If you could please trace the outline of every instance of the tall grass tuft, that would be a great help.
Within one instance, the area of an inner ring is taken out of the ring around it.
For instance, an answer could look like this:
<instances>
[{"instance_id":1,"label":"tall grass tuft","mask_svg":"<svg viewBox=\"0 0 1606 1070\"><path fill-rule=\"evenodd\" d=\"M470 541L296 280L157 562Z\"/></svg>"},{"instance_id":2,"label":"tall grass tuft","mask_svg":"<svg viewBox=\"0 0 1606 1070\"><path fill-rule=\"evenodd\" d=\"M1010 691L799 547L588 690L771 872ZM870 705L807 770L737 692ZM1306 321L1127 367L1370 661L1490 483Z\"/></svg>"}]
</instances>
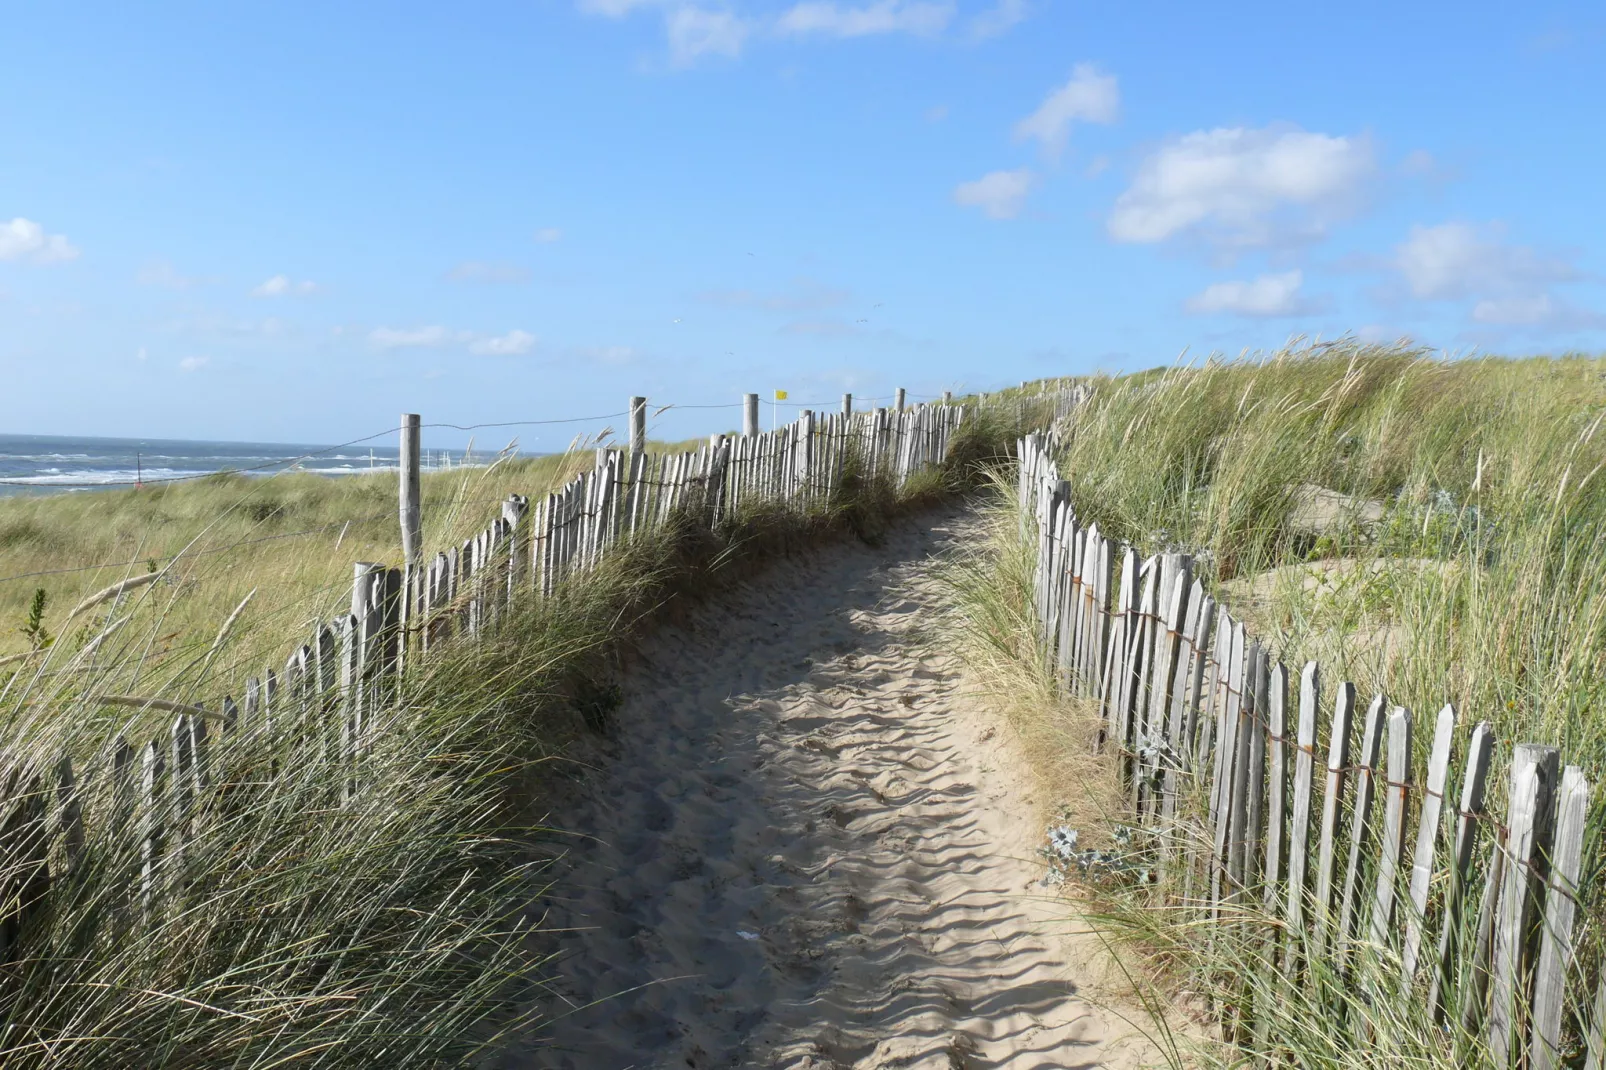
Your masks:
<instances>
[{"instance_id":1,"label":"tall grass tuft","mask_svg":"<svg viewBox=\"0 0 1606 1070\"><path fill-rule=\"evenodd\" d=\"M1606 770L1606 576L1606 493L1600 484L1606 461L1606 361L1584 357L1444 360L1420 349L1345 341L1094 381L1091 400L1060 425L1060 471L1068 477L1081 519L1147 553L1179 548L1196 554L1196 573L1292 669L1318 658L1326 681L1352 680L1363 695L1379 692L1416 711L1419 725L1448 700L1460 711L1456 753L1479 720L1491 721L1500 740L1492 769L1504 771L1516 742L1553 743L1598 786ZM1421 1008L1421 993L1400 993L1391 979L1399 965L1367 958L1304 963L1313 984L1294 985L1260 959L1263 942L1234 934L1278 932L1279 912L1245 904L1229 926L1201 922L1173 884L1100 888L1103 917L1171 972L1177 990L1197 993L1229 1028L1240 1019L1256 1026L1238 1039L1255 1056L1307 1066L1476 1066L1486 1057L1471 1032L1434 1025ZM1033 642L992 638L1012 621L1031 634L1030 586L1019 583L1017 520L1001 523L975 589L1008 602L969 629L984 666L1002 649L1039 674ZM1604 793L1596 792L1587 837L1579 977L1597 975L1606 905L1600 892ZM1575 982L1568 1008L1568 1042L1576 1046L1591 994ZM1491 809L1503 811L1504 776L1491 776ZM1419 778L1431 732L1417 732ZM1062 745L1080 749L1083 740L1068 733Z\"/></svg>"},{"instance_id":2,"label":"tall grass tuft","mask_svg":"<svg viewBox=\"0 0 1606 1070\"><path fill-rule=\"evenodd\" d=\"M163 864L142 872L136 806L117 787L118 743L163 739L167 716L102 703L107 694L131 694L209 706L341 607L354 558L396 559L395 538L376 527L355 537L339 518L381 504L377 484L218 480L145 498L104 496L107 517L172 508L168 520L150 514L99 551L124 555L126 564L64 588L31 617L40 630L65 623L49 609L130 577L156 575L83 611L71 641L36 642L0 670L0 733L14 792L60 816L61 801L28 781L67 755L77 774L87 840L80 849L53 823L50 872L61 875L0 966L0 1062L9 1067L426 1067L462 1065L512 1033L540 1028L529 1016L548 950L535 904L551 875L537 862L544 815L576 774L572 744L589 733L613 730L597 707L616 653L673 598L701 596L772 555L823 537L876 538L892 515L970 485L976 458L997 454L999 423L965 430L962 460L897 487L852 467L834 499L806 512L761 504L711 531L688 514L635 539L549 599L524 598L480 641L448 642L410 664L371 730L372 744L354 765L343 756L339 710L320 709L250 725L213 745L209 784L185 812L171 811ZM437 476L426 483L433 546L483 522L507 490L539 491L581 460L562 458ZM51 524L75 519L81 506L29 499L0 503L0 526L42 553L64 553L77 534L50 535ZM259 526L273 524L290 500L300 524L342 524L291 550L252 550ZM187 842L172 834L178 821L194 823ZM145 572L145 552L162 549Z\"/></svg>"}]
</instances>

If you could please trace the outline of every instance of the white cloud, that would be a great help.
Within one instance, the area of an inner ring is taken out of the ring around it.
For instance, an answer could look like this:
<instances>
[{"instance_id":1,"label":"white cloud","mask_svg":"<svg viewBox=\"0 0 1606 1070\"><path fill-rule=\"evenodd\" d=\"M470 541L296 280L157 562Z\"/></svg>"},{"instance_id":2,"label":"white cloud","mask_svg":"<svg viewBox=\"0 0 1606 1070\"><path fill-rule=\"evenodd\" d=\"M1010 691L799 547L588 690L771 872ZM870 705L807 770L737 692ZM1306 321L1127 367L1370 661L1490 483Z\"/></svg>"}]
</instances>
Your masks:
<instances>
[{"instance_id":1,"label":"white cloud","mask_svg":"<svg viewBox=\"0 0 1606 1070\"><path fill-rule=\"evenodd\" d=\"M1034 183L1034 176L1028 168L1012 171L994 171L976 180L959 184L953 195L955 202L964 206L979 207L990 218L1002 220L1015 218L1019 214Z\"/></svg>"},{"instance_id":2,"label":"white cloud","mask_svg":"<svg viewBox=\"0 0 1606 1070\"><path fill-rule=\"evenodd\" d=\"M1075 65L1071 78L1064 85L1050 93L1034 113L1016 124L1014 132L1017 140L1036 139L1050 158L1057 158L1065 148L1073 121L1106 124L1116 121L1119 109L1119 91L1116 76L1102 74L1093 64Z\"/></svg>"},{"instance_id":3,"label":"white cloud","mask_svg":"<svg viewBox=\"0 0 1606 1070\"><path fill-rule=\"evenodd\" d=\"M861 7L843 6L831 0L804 0L782 14L776 25L777 32L783 35L818 35L844 38L893 33L907 33L925 36L940 34L954 18L957 9L953 2L924 2L920 0L879 0Z\"/></svg>"},{"instance_id":4,"label":"white cloud","mask_svg":"<svg viewBox=\"0 0 1606 1070\"><path fill-rule=\"evenodd\" d=\"M1141 163L1131 186L1119 196L1107 221L1108 233L1119 242L1153 243L1191 232L1225 247L1265 245L1320 237L1331 223L1350 209L1375 171L1374 150L1366 139L1328 135L1289 128L1226 128L1190 133L1163 146Z\"/></svg>"},{"instance_id":5,"label":"white cloud","mask_svg":"<svg viewBox=\"0 0 1606 1070\"><path fill-rule=\"evenodd\" d=\"M563 233L560 228L552 227L546 227L536 231L534 235L534 240L538 243L548 244L557 242L561 240Z\"/></svg>"},{"instance_id":6,"label":"white cloud","mask_svg":"<svg viewBox=\"0 0 1606 1070\"><path fill-rule=\"evenodd\" d=\"M1483 324L1563 330L1606 329L1606 313L1578 307L1545 293L1478 300L1472 311L1472 320Z\"/></svg>"},{"instance_id":7,"label":"white cloud","mask_svg":"<svg viewBox=\"0 0 1606 1070\"><path fill-rule=\"evenodd\" d=\"M1400 165L1401 172L1409 176L1426 176L1434 174L1438 169L1438 165L1431 153L1421 149L1411 151L1405 156Z\"/></svg>"},{"instance_id":8,"label":"white cloud","mask_svg":"<svg viewBox=\"0 0 1606 1070\"><path fill-rule=\"evenodd\" d=\"M145 264L136 275L136 282L141 285L153 286L176 290L185 290L212 280L199 277L183 276L170 262L163 260L154 260Z\"/></svg>"},{"instance_id":9,"label":"white cloud","mask_svg":"<svg viewBox=\"0 0 1606 1070\"><path fill-rule=\"evenodd\" d=\"M981 40L999 37L1027 18L1030 12L1026 0L998 0L994 6L972 18L969 25L969 35L972 40Z\"/></svg>"},{"instance_id":10,"label":"white cloud","mask_svg":"<svg viewBox=\"0 0 1606 1070\"><path fill-rule=\"evenodd\" d=\"M948 117L949 109L947 105L937 105L930 108L926 111L924 116L927 122L934 123L942 122Z\"/></svg>"},{"instance_id":11,"label":"white cloud","mask_svg":"<svg viewBox=\"0 0 1606 1070\"><path fill-rule=\"evenodd\" d=\"M26 261L40 264L59 263L76 259L81 251L71 244L64 235L46 233L41 224L21 217L16 217L6 223L0 223L0 261Z\"/></svg>"},{"instance_id":12,"label":"white cloud","mask_svg":"<svg viewBox=\"0 0 1606 1070\"><path fill-rule=\"evenodd\" d=\"M530 277L528 269L516 264L502 262L466 261L454 266L446 275L450 280L483 283L522 283L528 281Z\"/></svg>"},{"instance_id":13,"label":"white cloud","mask_svg":"<svg viewBox=\"0 0 1606 1070\"><path fill-rule=\"evenodd\" d=\"M503 335L481 338L470 343L469 351L478 355L520 355L528 352L534 347L536 340L533 335L522 330L514 329Z\"/></svg>"},{"instance_id":14,"label":"white cloud","mask_svg":"<svg viewBox=\"0 0 1606 1070\"><path fill-rule=\"evenodd\" d=\"M703 55L739 56L750 30L750 23L730 12L706 9L690 6L681 6L670 12L666 19L666 29L673 65L687 67Z\"/></svg>"},{"instance_id":15,"label":"white cloud","mask_svg":"<svg viewBox=\"0 0 1606 1070\"><path fill-rule=\"evenodd\" d=\"M1200 293L1188 299L1185 306L1188 311L1203 314L1233 313L1244 316L1265 318L1298 314L1305 310L1298 294L1304 278L1299 270L1262 275L1250 280L1213 283Z\"/></svg>"},{"instance_id":16,"label":"white cloud","mask_svg":"<svg viewBox=\"0 0 1606 1070\"><path fill-rule=\"evenodd\" d=\"M183 372L189 373L197 370L209 363L210 358L207 356L190 356L180 360L178 364L179 369Z\"/></svg>"},{"instance_id":17,"label":"white cloud","mask_svg":"<svg viewBox=\"0 0 1606 1070\"><path fill-rule=\"evenodd\" d=\"M517 355L529 352L536 344L536 338L526 331L515 329L501 335L483 335L467 330L453 330L441 325L429 325L410 328L377 327L368 332L368 341L371 347L380 351L390 351L404 349L430 349L451 346L465 346L469 352L478 355Z\"/></svg>"},{"instance_id":18,"label":"white cloud","mask_svg":"<svg viewBox=\"0 0 1606 1070\"><path fill-rule=\"evenodd\" d=\"M583 12L618 19L637 9L657 5L661 0L579 0L578 7Z\"/></svg>"},{"instance_id":19,"label":"white cloud","mask_svg":"<svg viewBox=\"0 0 1606 1070\"><path fill-rule=\"evenodd\" d=\"M314 282L303 280L296 283L284 275L275 275L251 290L251 296L262 298L276 297L288 295L308 295L317 291L318 287Z\"/></svg>"},{"instance_id":20,"label":"white cloud","mask_svg":"<svg viewBox=\"0 0 1606 1070\"><path fill-rule=\"evenodd\" d=\"M147 360L148 356L146 347L142 346L137 349L136 356L136 360L143 362Z\"/></svg>"},{"instance_id":21,"label":"white cloud","mask_svg":"<svg viewBox=\"0 0 1606 1070\"><path fill-rule=\"evenodd\" d=\"M372 346L383 351L405 348L429 348L441 346L453 340L457 335L439 324L414 328L400 328L378 327L369 332L369 341Z\"/></svg>"},{"instance_id":22,"label":"white cloud","mask_svg":"<svg viewBox=\"0 0 1606 1070\"><path fill-rule=\"evenodd\" d=\"M1413 295L1422 299L1453 299L1480 297L1533 295L1546 284L1577 278L1577 271L1563 259L1544 255L1531 247L1508 244L1504 239L1504 228L1495 223L1481 227L1465 222L1454 221L1434 226L1412 226L1407 239L1396 248L1394 264L1407 283Z\"/></svg>"}]
</instances>

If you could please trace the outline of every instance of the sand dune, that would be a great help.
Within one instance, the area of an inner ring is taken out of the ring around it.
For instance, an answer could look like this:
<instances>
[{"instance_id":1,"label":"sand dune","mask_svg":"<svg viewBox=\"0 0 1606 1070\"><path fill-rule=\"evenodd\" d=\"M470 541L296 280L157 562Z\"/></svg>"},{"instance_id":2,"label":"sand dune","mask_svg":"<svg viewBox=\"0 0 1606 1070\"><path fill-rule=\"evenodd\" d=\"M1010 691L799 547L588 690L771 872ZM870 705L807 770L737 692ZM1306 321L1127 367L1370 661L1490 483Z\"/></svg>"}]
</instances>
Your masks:
<instances>
[{"instance_id":1,"label":"sand dune","mask_svg":"<svg viewBox=\"0 0 1606 1070\"><path fill-rule=\"evenodd\" d=\"M1158 1054L1121 1016L1142 1022L1142 1013L1098 990L1108 966L1096 937L1067 935L1071 910L1034 883L1044 869L1030 857L1042 835L1030 787L1006 733L964 696L956 665L915 640L934 598L927 573L935 553L968 529L966 513L924 516L895 530L881 549L842 544L779 564L652 637L628 672L612 751L578 803L557 822L576 832L545 908L562 934L553 994L542 1008L558 1022L505 1058L503 1066L571 1070L665 1067L913 1068L1141 1066Z\"/></svg>"}]
</instances>

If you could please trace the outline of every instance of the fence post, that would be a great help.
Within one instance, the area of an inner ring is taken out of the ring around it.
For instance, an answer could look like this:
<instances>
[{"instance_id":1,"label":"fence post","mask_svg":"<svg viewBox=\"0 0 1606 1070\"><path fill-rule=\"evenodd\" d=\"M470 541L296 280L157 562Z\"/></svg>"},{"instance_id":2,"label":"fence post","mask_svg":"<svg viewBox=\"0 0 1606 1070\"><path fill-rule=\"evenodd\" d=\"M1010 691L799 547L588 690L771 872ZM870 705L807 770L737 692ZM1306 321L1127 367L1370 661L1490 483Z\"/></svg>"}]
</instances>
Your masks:
<instances>
[{"instance_id":1,"label":"fence post","mask_svg":"<svg viewBox=\"0 0 1606 1070\"><path fill-rule=\"evenodd\" d=\"M853 395L845 392L842 396L842 405L841 412L843 417L851 417L853 409Z\"/></svg>"},{"instance_id":2,"label":"fence post","mask_svg":"<svg viewBox=\"0 0 1606 1070\"><path fill-rule=\"evenodd\" d=\"M409 570L414 569L421 555L421 519L420 444L421 418L419 414L402 414L400 446L400 478L399 489L400 519L404 559Z\"/></svg>"},{"instance_id":3,"label":"fence post","mask_svg":"<svg viewBox=\"0 0 1606 1070\"><path fill-rule=\"evenodd\" d=\"M743 408L743 437L756 437L760 433L759 424L759 395L755 393L748 393L744 395Z\"/></svg>"},{"instance_id":4,"label":"fence post","mask_svg":"<svg viewBox=\"0 0 1606 1070\"><path fill-rule=\"evenodd\" d=\"M902 387L896 388L895 403L895 411L899 413L903 412L906 406L906 390Z\"/></svg>"},{"instance_id":5,"label":"fence post","mask_svg":"<svg viewBox=\"0 0 1606 1070\"><path fill-rule=\"evenodd\" d=\"M1521 1030L1528 1017L1528 981L1535 941L1535 922L1542 907L1550 842L1550 816L1560 754L1556 748L1532 744L1517 745L1511 767L1507 825L1506 864L1494 917L1492 979L1487 1037L1496 1065L1508 1065L1514 1051L1522 1050Z\"/></svg>"},{"instance_id":6,"label":"fence post","mask_svg":"<svg viewBox=\"0 0 1606 1070\"><path fill-rule=\"evenodd\" d=\"M632 457L642 454L645 450L646 440L646 420L647 398L640 396L632 396L629 400L630 435L629 446Z\"/></svg>"}]
</instances>

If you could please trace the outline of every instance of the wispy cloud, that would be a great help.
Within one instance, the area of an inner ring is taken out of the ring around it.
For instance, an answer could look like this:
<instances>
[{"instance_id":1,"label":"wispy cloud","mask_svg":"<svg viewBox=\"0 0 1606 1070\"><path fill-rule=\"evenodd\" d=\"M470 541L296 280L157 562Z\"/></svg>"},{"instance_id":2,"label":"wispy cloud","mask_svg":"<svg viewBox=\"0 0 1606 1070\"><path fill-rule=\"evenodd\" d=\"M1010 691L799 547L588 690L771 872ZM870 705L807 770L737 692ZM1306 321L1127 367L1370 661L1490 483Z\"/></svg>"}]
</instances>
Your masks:
<instances>
[{"instance_id":1,"label":"wispy cloud","mask_svg":"<svg viewBox=\"0 0 1606 1070\"><path fill-rule=\"evenodd\" d=\"M1026 199L1035 182L1035 177L1029 168L1011 171L994 171L976 180L958 184L952 197L958 205L980 208L987 217L998 220L1015 219L1024 207Z\"/></svg>"},{"instance_id":2,"label":"wispy cloud","mask_svg":"<svg viewBox=\"0 0 1606 1070\"><path fill-rule=\"evenodd\" d=\"M1026 0L999 0L993 7L974 16L968 23L968 36L973 40L985 40L1002 36L1029 16L1030 10Z\"/></svg>"},{"instance_id":3,"label":"wispy cloud","mask_svg":"<svg viewBox=\"0 0 1606 1070\"><path fill-rule=\"evenodd\" d=\"M536 344L536 338L526 331L515 329L502 335L479 338L469 344L469 352L479 355L520 355L530 352Z\"/></svg>"},{"instance_id":4,"label":"wispy cloud","mask_svg":"<svg viewBox=\"0 0 1606 1070\"><path fill-rule=\"evenodd\" d=\"M1377 169L1368 139L1269 127L1264 129L1226 128L1191 133L1161 146L1141 163L1132 183L1118 198L1106 223L1109 236L1120 242L1153 243L1190 235L1224 249L1296 243L1322 237L1333 222L1351 210Z\"/></svg>"},{"instance_id":5,"label":"wispy cloud","mask_svg":"<svg viewBox=\"0 0 1606 1070\"><path fill-rule=\"evenodd\" d=\"M689 68L705 57L738 58L752 39L845 39L898 34L931 37L946 33L958 16L957 0L873 0L857 3L834 0L800 0L772 13L753 12L750 6L725 3L702 4L685 0L576 0L582 13L618 20L647 10L661 15L672 68ZM970 37L977 39L1001 34L1026 16L1025 0L1001 0L968 22Z\"/></svg>"},{"instance_id":6,"label":"wispy cloud","mask_svg":"<svg viewBox=\"0 0 1606 1070\"><path fill-rule=\"evenodd\" d=\"M1017 140L1037 140L1050 159L1058 158L1066 147L1072 124L1076 122L1103 124L1113 123L1118 118L1120 99L1116 76L1101 73L1095 65L1083 63L1076 65L1070 78L1064 85L1051 92L1034 113L1016 123L1014 133Z\"/></svg>"},{"instance_id":7,"label":"wispy cloud","mask_svg":"<svg viewBox=\"0 0 1606 1070\"><path fill-rule=\"evenodd\" d=\"M1188 311L1203 314L1218 314L1227 313L1256 318L1269 318L1296 315L1309 311L1311 307L1299 298L1304 276L1300 270L1294 270L1282 273L1262 275L1250 280L1216 282L1184 303Z\"/></svg>"},{"instance_id":8,"label":"wispy cloud","mask_svg":"<svg viewBox=\"0 0 1606 1070\"><path fill-rule=\"evenodd\" d=\"M752 27L749 21L728 11L682 6L670 12L666 20L666 30L672 63L678 67L688 67L704 55L739 56Z\"/></svg>"},{"instance_id":9,"label":"wispy cloud","mask_svg":"<svg viewBox=\"0 0 1606 1070\"><path fill-rule=\"evenodd\" d=\"M295 281L284 275L275 275L251 290L251 296L261 298L271 298L291 295L296 296L305 296L315 293L319 288L316 283L307 280Z\"/></svg>"},{"instance_id":10,"label":"wispy cloud","mask_svg":"<svg viewBox=\"0 0 1606 1070\"><path fill-rule=\"evenodd\" d=\"M136 282L141 285L177 290L186 290L215 280L203 277L182 275L169 261L159 259L147 262L136 274Z\"/></svg>"},{"instance_id":11,"label":"wispy cloud","mask_svg":"<svg viewBox=\"0 0 1606 1070\"><path fill-rule=\"evenodd\" d=\"M442 346L461 337L461 332L452 332L440 324L410 328L377 327L369 332L368 340L373 347L382 351L410 348L433 348Z\"/></svg>"},{"instance_id":12,"label":"wispy cloud","mask_svg":"<svg viewBox=\"0 0 1606 1070\"><path fill-rule=\"evenodd\" d=\"M492 284L514 284L527 282L531 276L529 270L523 266L507 262L465 261L454 266L447 274L447 278L456 281Z\"/></svg>"},{"instance_id":13,"label":"wispy cloud","mask_svg":"<svg viewBox=\"0 0 1606 1070\"><path fill-rule=\"evenodd\" d=\"M1432 226L1414 226L1395 251L1394 264L1415 297L1428 300L1491 296L1530 295L1550 283L1568 281L1578 277L1578 271L1567 259L1542 253L1533 247L1508 243L1503 225L1492 223L1479 226L1459 220Z\"/></svg>"},{"instance_id":14,"label":"wispy cloud","mask_svg":"<svg viewBox=\"0 0 1606 1070\"><path fill-rule=\"evenodd\" d=\"M38 264L64 263L76 259L81 251L71 244L64 235L47 233L41 224L22 217L17 217L5 223L0 223L0 261L20 261Z\"/></svg>"},{"instance_id":15,"label":"wispy cloud","mask_svg":"<svg viewBox=\"0 0 1606 1070\"><path fill-rule=\"evenodd\" d=\"M450 329L440 324L405 328L377 327L368 332L368 343L373 349L383 352L408 349L436 349L459 345L474 355L520 355L530 352L536 345L535 335L520 329L514 329L500 335L487 335L468 330Z\"/></svg>"},{"instance_id":16,"label":"wispy cloud","mask_svg":"<svg viewBox=\"0 0 1606 1070\"><path fill-rule=\"evenodd\" d=\"M957 9L954 3L923 0L881 0L862 6L843 5L829 0L804 0L784 12L776 23L775 31L784 36L805 36L812 35L845 38L902 33L932 37L943 32L956 15Z\"/></svg>"},{"instance_id":17,"label":"wispy cloud","mask_svg":"<svg viewBox=\"0 0 1606 1070\"><path fill-rule=\"evenodd\" d=\"M561 240L563 236L563 232L560 228L554 227L546 227L537 230L534 235L534 240L538 243L546 244L555 243Z\"/></svg>"},{"instance_id":18,"label":"wispy cloud","mask_svg":"<svg viewBox=\"0 0 1606 1070\"><path fill-rule=\"evenodd\" d=\"M1575 304L1556 293L1556 286L1585 278L1570 257L1510 241L1504 224L1452 221L1440 224L1413 226L1388 263L1411 298L1432 302L1472 301L1469 317L1474 324L1538 330L1569 331L1606 328L1606 314Z\"/></svg>"},{"instance_id":19,"label":"wispy cloud","mask_svg":"<svg viewBox=\"0 0 1606 1070\"><path fill-rule=\"evenodd\" d=\"M211 357L202 355L204 356L192 356L181 359L178 363L179 370L186 373L195 372L209 363Z\"/></svg>"}]
</instances>

